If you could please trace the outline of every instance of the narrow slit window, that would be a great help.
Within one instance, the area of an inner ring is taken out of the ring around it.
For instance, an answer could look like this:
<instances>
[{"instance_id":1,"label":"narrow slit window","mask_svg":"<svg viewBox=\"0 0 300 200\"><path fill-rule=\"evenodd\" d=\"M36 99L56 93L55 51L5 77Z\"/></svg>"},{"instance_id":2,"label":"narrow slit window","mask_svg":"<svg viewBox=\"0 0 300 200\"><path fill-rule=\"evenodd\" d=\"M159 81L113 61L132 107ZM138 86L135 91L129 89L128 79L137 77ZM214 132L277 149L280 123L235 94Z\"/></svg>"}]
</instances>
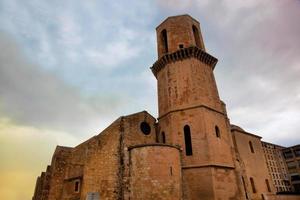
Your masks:
<instances>
[{"instance_id":1,"label":"narrow slit window","mask_svg":"<svg viewBox=\"0 0 300 200\"><path fill-rule=\"evenodd\" d=\"M185 125L184 128L184 133L185 143L185 147L186 155L188 156L192 155L192 145L191 136L190 127L187 125Z\"/></svg>"},{"instance_id":2,"label":"narrow slit window","mask_svg":"<svg viewBox=\"0 0 300 200\"><path fill-rule=\"evenodd\" d=\"M256 193L256 188L255 187L254 180L251 176L250 181L253 193Z\"/></svg>"},{"instance_id":3,"label":"narrow slit window","mask_svg":"<svg viewBox=\"0 0 300 200\"><path fill-rule=\"evenodd\" d=\"M163 47L163 53L168 53L168 43L167 32L166 29L162 30L161 35L161 36Z\"/></svg>"},{"instance_id":4,"label":"narrow slit window","mask_svg":"<svg viewBox=\"0 0 300 200\"><path fill-rule=\"evenodd\" d=\"M247 200L248 198L248 196L245 182L243 175L241 178L242 178L242 181L245 194Z\"/></svg>"},{"instance_id":5,"label":"narrow slit window","mask_svg":"<svg viewBox=\"0 0 300 200\"><path fill-rule=\"evenodd\" d=\"M166 143L166 139L165 132L162 132L162 143Z\"/></svg>"},{"instance_id":6,"label":"narrow slit window","mask_svg":"<svg viewBox=\"0 0 300 200\"><path fill-rule=\"evenodd\" d=\"M251 153L254 153L254 150L253 145L251 141L249 141L249 145Z\"/></svg>"},{"instance_id":7,"label":"narrow slit window","mask_svg":"<svg viewBox=\"0 0 300 200\"><path fill-rule=\"evenodd\" d=\"M271 189L268 179L265 179L266 185L269 193L270 191L271 193Z\"/></svg>"},{"instance_id":8,"label":"narrow slit window","mask_svg":"<svg viewBox=\"0 0 300 200\"><path fill-rule=\"evenodd\" d=\"M75 181L75 189L74 187L75 192L79 192L80 181L79 183L79 181Z\"/></svg>"},{"instance_id":9,"label":"narrow slit window","mask_svg":"<svg viewBox=\"0 0 300 200\"><path fill-rule=\"evenodd\" d=\"M220 130L218 126L215 126L215 131L216 137L220 138Z\"/></svg>"},{"instance_id":10,"label":"narrow slit window","mask_svg":"<svg viewBox=\"0 0 300 200\"><path fill-rule=\"evenodd\" d=\"M194 25L192 26L193 32L193 33L195 41L196 46L200 48L201 47L200 42L200 37L199 32L196 26Z\"/></svg>"}]
</instances>

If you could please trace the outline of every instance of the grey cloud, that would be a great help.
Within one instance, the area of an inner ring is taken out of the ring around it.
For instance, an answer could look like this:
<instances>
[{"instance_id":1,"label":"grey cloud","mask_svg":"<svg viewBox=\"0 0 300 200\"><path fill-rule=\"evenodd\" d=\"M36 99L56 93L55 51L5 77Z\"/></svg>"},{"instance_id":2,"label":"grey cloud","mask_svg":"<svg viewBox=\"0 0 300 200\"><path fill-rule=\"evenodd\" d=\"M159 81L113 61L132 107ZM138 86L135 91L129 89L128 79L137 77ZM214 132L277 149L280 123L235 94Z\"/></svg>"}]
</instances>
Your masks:
<instances>
[{"instance_id":1,"label":"grey cloud","mask_svg":"<svg viewBox=\"0 0 300 200\"><path fill-rule=\"evenodd\" d=\"M300 60L298 56L300 49L300 38L295 36L300 34L300 28L296 19L300 17L300 13L293 8L295 6L290 0L290 4L284 6L279 3L260 7L256 7L251 10L253 14L248 16L247 23L239 25L239 37L235 38L230 51L226 53L228 57L233 60L230 66L224 60L223 68L218 75L222 77L219 84L222 91L222 95L228 104L228 111L231 116L232 120L241 124L248 130L261 135L267 140L285 145L295 144L300 142L300 137L296 134L300 127L299 123L300 117L295 111L300 111L300 100L296 98L300 92L299 82L300 68ZM228 30L234 30L232 25L228 24ZM243 14L239 14L238 18L244 18ZM272 12L268 15L258 13ZM226 79L227 75L232 78L230 80ZM224 82L228 82L225 87ZM244 109L244 113L239 111ZM230 32L234 35L233 31Z\"/></svg>"},{"instance_id":2,"label":"grey cloud","mask_svg":"<svg viewBox=\"0 0 300 200\"><path fill-rule=\"evenodd\" d=\"M23 53L11 42L4 43L7 39L1 39L1 46L10 49L7 58L1 57L0 114L12 118L20 123L30 124L39 127L47 127L53 129L62 129L72 133L87 132L102 129L117 117L121 115L146 109L156 110L153 94L143 89L149 85L147 81L139 79L146 69L152 77L145 60L150 60L148 56L149 48L155 49L155 44L151 45L154 30L149 31L151 20L155 15L150 2L135 1L127 2L100 2L94 1L73 3L68 1L64 2L55 0L50 2L42 1L33 1L23 2L16 0L4 0L5 8L1 8L0 29L12 36L20 43L20 47L29 58L24 58ZM130 4L130 9L123 8ZM130 60L142 60L137 62Z\"/></svg>"},{"instance_id":3,"label":"grey cloud","mask_svg":"<svg viewBox=\"0 0 300 200\"><path fill-rule=\"evenodd\" d=\"M18 123L53 129L64 130L76 134L87 134L80 131L96 131L114 116L123 103L123 99L118 98L108 94L104 94L92 97L86 97L80 94L77 89L68 85L54 74L44 71L39 67L29 62L12 39L3 33L0 33L0 47L3 51L0 55L0 116L11 118Z\"/></svg>"}]
</instances>

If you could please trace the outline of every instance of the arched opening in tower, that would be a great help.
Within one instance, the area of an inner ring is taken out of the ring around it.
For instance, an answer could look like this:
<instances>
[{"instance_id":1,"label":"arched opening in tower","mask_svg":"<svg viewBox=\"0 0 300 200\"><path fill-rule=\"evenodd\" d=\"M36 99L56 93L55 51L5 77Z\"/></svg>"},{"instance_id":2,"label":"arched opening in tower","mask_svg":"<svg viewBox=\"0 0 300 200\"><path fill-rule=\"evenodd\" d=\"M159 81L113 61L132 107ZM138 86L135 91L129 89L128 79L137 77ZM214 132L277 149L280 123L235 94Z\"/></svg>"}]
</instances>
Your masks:
<instances>
[{"instance_id":1,"label":"arched opening in tower","mask_svg":"<svg viewBox=\"0 0 300 200\"><path fill-rule=\"evenodd\" d=\"M165 28L163 31L162 29L161 36L161 40L163 47L163 53L168 53L168 43L167 32Z\"/></svg>"},{"instance_id":2,"label":"arched opening in tower","mask_svg":"<svg viewBox=\"0 0 300 200\"><path fill-rule=\"evenodd\" d=\"M195 41L197 47L201 48L200 37L199 31L198 30L196 26L194 25L192 26L193 32L193 33Z\"/></svg>"},{"instance_id":3,"label":"arched opening in tower","mask_svg":"<svg viewBox=\"0 0 300 200\"><path fill-rule=\"evenodd\" d=\"M188 156L192 155L192 145L191 136L190 127L187 125L184 126L184 131L185 145L186 155Z\"/></svg>"},{"instance_id":4,"label":"arched opening in tower","mask_svg":"<svg viewBox=\"0 0 300 200\"><path fill-rule=\"evenodd\" d=\"M162 143L166 143L166 139L165 132L162 132Z\"/></svg>"}]
</instances>

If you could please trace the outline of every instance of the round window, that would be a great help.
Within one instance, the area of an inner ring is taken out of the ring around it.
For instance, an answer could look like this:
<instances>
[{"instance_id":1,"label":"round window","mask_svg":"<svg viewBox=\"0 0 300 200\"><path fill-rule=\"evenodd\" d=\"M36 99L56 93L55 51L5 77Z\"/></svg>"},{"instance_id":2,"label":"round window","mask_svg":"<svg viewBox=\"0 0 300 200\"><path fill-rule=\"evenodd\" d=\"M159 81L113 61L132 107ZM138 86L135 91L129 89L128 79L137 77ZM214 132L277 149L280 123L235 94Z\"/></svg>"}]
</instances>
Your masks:
<instances>
[{"instance_id":1,"label":"round window","mask_svg":"<svg viewBox=\"0 0 300 200\"><path fill-rule=\"evenodd\" d=\"M142 122L140 125L140 128L143 133L143 134L148 135L150 134L151 130L151 129L150 125L146 122Z\"/></svg>"}]
</instances>

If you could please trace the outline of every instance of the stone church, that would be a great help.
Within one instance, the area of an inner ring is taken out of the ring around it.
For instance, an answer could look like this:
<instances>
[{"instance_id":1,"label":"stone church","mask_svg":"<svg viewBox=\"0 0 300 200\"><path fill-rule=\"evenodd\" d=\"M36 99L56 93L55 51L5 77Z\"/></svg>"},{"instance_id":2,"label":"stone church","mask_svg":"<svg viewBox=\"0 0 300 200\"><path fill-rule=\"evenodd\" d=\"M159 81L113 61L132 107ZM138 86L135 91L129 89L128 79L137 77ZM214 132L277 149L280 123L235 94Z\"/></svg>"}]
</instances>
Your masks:
<instances>
[{"instance_id":1,"label":"stone church","mask_svg":"<svg viewBox=\"0 0 300 200\"><path fill-rule=\"evenodd\" d=\"M241 200L281 199L275 195L275 190L267 168L259 136L247 132L235 125L231 125L226 110L225 103L220 99L213 71L216 66L218 59L206 52L199 22L188 15L169 17L156 28L157 40L158 60L150 67L157 80L159 115L157 119L145 111L120 117L99 134L82 143L75 147L69 147L57 146L53 155L51 164L37 179L33 200L152 200Z\"/></svg>"}]
</instances>

